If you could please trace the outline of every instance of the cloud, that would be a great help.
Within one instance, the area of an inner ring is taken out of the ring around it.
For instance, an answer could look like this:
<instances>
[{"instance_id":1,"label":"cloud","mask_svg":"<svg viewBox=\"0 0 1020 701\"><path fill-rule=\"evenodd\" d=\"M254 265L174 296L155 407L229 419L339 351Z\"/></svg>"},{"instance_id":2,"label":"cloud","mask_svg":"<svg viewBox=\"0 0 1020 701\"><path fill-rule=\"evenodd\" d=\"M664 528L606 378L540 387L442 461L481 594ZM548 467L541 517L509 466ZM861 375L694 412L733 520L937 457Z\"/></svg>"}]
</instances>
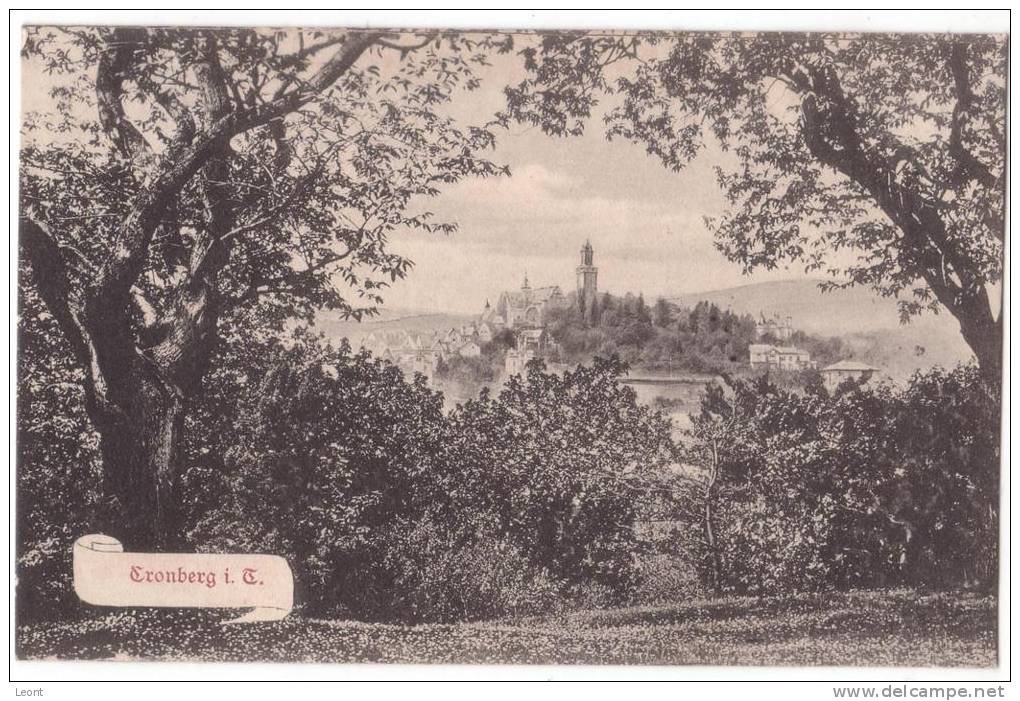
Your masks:
<instances>
[{"instance_id":1,"label":"cloud","mask_svg":"<svg viewBox=\"0 0 1020 701\"><path fill-rule=\"evenodd\" d=\"M525 252L532 256L555 256L574 251L587 238L604 251L613 251L636 258L659 259L672 248L678 252L693 247L701 251L711 251L709 234L703 225L702 216L708 212L694 202L677 199L669 201L590 194L584 177L571 173L556 171L539 164L528 164L515 170L510 177L467 181L454 185L428 205L439 218L458 222L460 229L456 236L459 243L479 254L508 254Z\"/></svg>"}]
</instances>

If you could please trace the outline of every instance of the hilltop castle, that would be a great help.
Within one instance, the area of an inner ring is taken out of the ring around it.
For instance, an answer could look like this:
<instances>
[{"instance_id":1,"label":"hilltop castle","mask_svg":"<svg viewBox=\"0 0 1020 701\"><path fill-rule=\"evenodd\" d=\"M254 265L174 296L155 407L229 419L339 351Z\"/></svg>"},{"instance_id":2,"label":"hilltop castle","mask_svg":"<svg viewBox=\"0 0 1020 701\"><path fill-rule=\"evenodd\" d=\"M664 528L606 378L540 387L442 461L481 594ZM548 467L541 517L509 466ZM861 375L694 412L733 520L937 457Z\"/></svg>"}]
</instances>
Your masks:
<instances>
[{"instance_id":1,"label":"hilltop castle","mask_svg":"<svg viewBox=\"0 0 1020 701\"><path fill-rule=\"evenodd\" d=\"M550 342L545 328L550 310L565 308L570 303L558 285L532 288L525 273L523 284L519 291L504 291L493 308L487 300L481 319L482 323L492 325L496 330L506 329L513 330L518 346L508 351L505 360L505 370L509 376L523 371L528 361L547 348ZM594 253L590 241L586 241L580 252L580 265L576 268L577 282L577 302L579 310L589 323L594 319L597 293L597 269L593 264Z\"/></svg>"},{"instance_id":2,"label":"hilltop castle","mask_svg":"<svg viewBox=\"0 0 1020 701\"><path fill-rule=\"evenodd\" d=\"M772 317L767 319L763 312L760 312L760 319L756 324L756 334L758 339L769 336L776 341L788 341L793 334L792 317L788 316L782 318L777 312Z\"/></svg>"},{"instance_id":3,"label":"hilltop castle","mask_svg":"<svg viewBox=\"0 0 1020 701\"><path fill-rule=\"evenodd\" d=\"M517 331L542 328L546 325L548 312L552 309L565 307L568 303L567 298L558 285L532 288L525 273L523 284L519 290L502 292L494 308L487 300L481 319L499 329L504 328ZM581 263L577 268L577 302L586 319L591 319L596 302L597 290L597 268L593 264L593 249L589 240L581 249Z\"/></svg>"},{"instance_id":4,"label":"hilltop castle","mask_svg":"<svg viewBox=\"0 0 1020 701\"><path fill-rule=\"evenodd\" d=\"M525 272L523 284L519 291L504 291L500 296L495 307L491 307L487 301L482 317L483 322L491 323L498 328L516 329L529 328L540 328L545 325L547 312L550 308L566 306L566 298L558 285L532 288Z\"/></svg>"},{"instance_id":5,"label":"hilltop castle","mask_svg":"<svg viewBox=\"0 0 1020 701\"><path fill-rule=\"evenodd\" d=\"M481 317L445 332L435 330L429 333L407 331L372 331L361 338L361 346L409 372L422 374L431 381L440 363L453 357L476 358L482 355L482 350L503 329L514 333L516 347L508 349L505 358L505 370L508 375L522 373L528 361L555 346L545 329L550 310L567 308L570 302L558 285L532 288L526 273L520 290L502 292L495 306L486 301ZM577 304L587 320L592 320L597 294L597 269L593 264L593 251L590 241L586 241L581 250L581 263L577 268Z\"/></svg>"},{"instance_id":6,"label":"hilltop castle","mask_svg":"<svg viewBox=\"0 0 1020 701\"><path fill-rule=\"evenodd\" d=\"M761 313L755 328L757 343L749 344L749 361L751 368L763 368L771 370L801 370L815 368L816 364L808 351L787 344L793 336L794 330L791 316L783 318L777 313L771 318L767 318Z\"/></svg>"}]
</instances>

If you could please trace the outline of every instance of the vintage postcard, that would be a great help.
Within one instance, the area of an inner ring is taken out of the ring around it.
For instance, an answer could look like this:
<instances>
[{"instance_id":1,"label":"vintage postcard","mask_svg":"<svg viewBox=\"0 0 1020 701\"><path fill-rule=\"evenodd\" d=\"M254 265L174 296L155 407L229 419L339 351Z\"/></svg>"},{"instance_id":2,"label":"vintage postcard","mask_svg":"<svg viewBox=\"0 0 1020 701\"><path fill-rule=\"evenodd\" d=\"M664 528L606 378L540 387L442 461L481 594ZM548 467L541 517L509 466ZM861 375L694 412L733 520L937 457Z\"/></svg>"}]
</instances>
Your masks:
<instances>
[{"instance_id":1,"label":"vintage postcard","mask_svg":"<svg viewBox=\"0 0 1020 701\"><path fill-rule=\"evenodd\" d=\"M1001 661L998 639L1008 40L1006 34L536 30L530 31L136 24L27 24L21 28L17 339L16 658L32 660L939 668L995 669Z\"/></svg>"}]
</instances>

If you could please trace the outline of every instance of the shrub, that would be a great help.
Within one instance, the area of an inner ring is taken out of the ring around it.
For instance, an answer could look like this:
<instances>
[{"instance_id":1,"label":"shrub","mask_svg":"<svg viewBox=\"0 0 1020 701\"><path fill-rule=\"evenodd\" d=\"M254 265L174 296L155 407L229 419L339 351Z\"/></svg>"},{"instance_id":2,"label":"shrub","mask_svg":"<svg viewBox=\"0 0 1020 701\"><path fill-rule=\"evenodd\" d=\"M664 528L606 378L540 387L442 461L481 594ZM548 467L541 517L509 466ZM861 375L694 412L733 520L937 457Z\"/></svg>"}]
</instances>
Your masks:
<instances>
[{"instance_id":1,"label":"shrub","mask_svg":"<svg viewBox=\"0 0 1020 701\"><path fill-rule=\"evenodd\" d=\"M427 621L459 621L531 615L553 611L563 605L563 585L552 577L548 571L533 564L521 549L506 540L493 537L491 525L479 527L476 531L453 530L436 519L427 519L414 523L403 522L391 532L394 539L385 553L385 565L394 572L394 617L410 622Z\"/></svg>"},{"instance_id":2,"label":"shrub","mask_svg":"<svg viewBox=\"0 0 1020 701\"><path fill-rule=\"evenodd\" d=\"M346 345L333 352L305 338L292 348L272 350L251 373L253 380L243 384L236 405L239 409L233 431L222 439L221 448L229 475L228 490L222 502L201 520L190 536L199 548L283 553L290 559L296 578L296 597L305 611L319 615L355 615L371 618L387 615L392 599L391 575L379 567L388 525L397 518L417 519L437 496L431 485L443 466L435 459L441 452L444 424L440 396L428 389L421 378L407 383L398 369L365 353L352 354Z\"/></svg>"},{"instance_id":3,"label":"shrub","mask_svg":"<svg viewBox=\"0 0 1020 701\"><path fill-rule=\"evenodd\" d=\"M730 383L730 395L710 390L691 432L691 459L703 467L702 477L688 488L699 513L712 512L712 539L703 516L691 518L692 549L704 581L728 590L758 594L835 587L904 584L926 587L984 586L995 581L997 543L998 406L973 365L948 372L940 369L916 374L904 390L886 384L864 388L848 382L831 395L817 382L800 393L776 387L768 378Z\"/></svg>"},{"instance_id":4,"label":"shrub","mask_svg":"<svg viewBox=\"0 0 1020 701\"><path fill-rule=\"evenodd\" d=\"M675 448L670 435L670 423L659 413L637 404L633 391L616 381L625 368L617 359L598 359L590 366L580 366L561 375L548 372L540 361L532 361L526 377L514 376L496 397L486 393L458 408L451 417L449 459L457 480L449 486L454 520L457 512L491 514L500 538L505 538L521 549L531 561L569 585L602 584L619 597L625 595L632 583L636 494L631 483L637 478L675 460Z\"/></svg>"},{"instance_id":5,"label":"shrub","mask_svg":"<svg viewBox=\"0 0 1020 701\"><path fill-rule=\"evenodd\" d=\"M637 555L635 563L635 583L630 599L631 603L639 605L663 605L700 597L708 592L699 580L698 572L686 550L675 550L671 552L641 552Z\"/></svg>"},{"instance_id":6,"label":"shrub","mask_svg":"<svg viewBox=\"0 0 1020 701\"><path fill-rule=\"evenodd\" d=\"M720 531L718 535L725 590L754 594L773 594L791 591L808 591L828 588L832 585L834 565L826 556L832 533L832 516L822 507L800 502L775 506L762 497L752 502L727 504L719 515Z\"/></svg>"},{"instance_id":7,"label":"shrub","mask_svg":"<svg viewBox=\"0 0 1020 701\"><path fill-rule=\"evenodd\" d=\"M99 482L97 438L89 425L76 370L69 360L69 351L52 316L45 311L32 289L23 285L19 299L17 376L16 535L16 614L19 625L43 618L67 617L82 607L72 591L71 549L73 542L93 528L91 518L97 507L97 489Z\"/></svg>"},{"instance_id":8,"label":"shrub","mask_svg":"<svg viewBox=\"0 0 1020 701\"><path fill-rule=\"evenodd\" d=\"M615 381L622 368L616 361L604 361L557 376L534 364L526 378L515 378L494 398L486 393L445 416L440 395L429 389L421 377L409 383L395 366L347 348L326 349L313 339L299 337L291 347L268 347L234 383L236 414L217 441L226 473L225 494L190 534L199 549L279 552L289 557L296 577L296 599L307 614L381 620L447 620L533 613L561 605L563 599L624 597L632 581L634 497L626 482L650 465L669 462L674 450L666 419L637 405L632 391Z\"/></svg>"}]
</instances>

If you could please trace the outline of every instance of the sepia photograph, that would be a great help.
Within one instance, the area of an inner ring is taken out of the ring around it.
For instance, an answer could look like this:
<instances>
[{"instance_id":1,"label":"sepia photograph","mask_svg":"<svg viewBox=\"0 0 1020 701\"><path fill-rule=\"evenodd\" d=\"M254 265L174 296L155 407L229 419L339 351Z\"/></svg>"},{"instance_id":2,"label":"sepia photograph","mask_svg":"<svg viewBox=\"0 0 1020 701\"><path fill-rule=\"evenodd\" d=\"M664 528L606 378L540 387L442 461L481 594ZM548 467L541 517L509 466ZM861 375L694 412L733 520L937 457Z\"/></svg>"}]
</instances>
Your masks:
<instances>
[{"instance_id":1,"label":"sepia photograph","mask_svg":"<svg viewBox=\"0 0 1020 701\"><path fill-rule=\"evenodd\" d=\"M12 91L20 94L16 146L16 409L13 478L13 655L18 661L155 663L169 676L176 663L297 663L488 666L944 669L1004 674L1001 638L1003 471L1004 286L1006 282L1008 36L1007 32L686 29L679 11L672 29L587 28L581 13L572 28L331 25L324 19L284 27L234 15L234 23L66 22L12 24Z\"/></svg>"}]
</instances>

